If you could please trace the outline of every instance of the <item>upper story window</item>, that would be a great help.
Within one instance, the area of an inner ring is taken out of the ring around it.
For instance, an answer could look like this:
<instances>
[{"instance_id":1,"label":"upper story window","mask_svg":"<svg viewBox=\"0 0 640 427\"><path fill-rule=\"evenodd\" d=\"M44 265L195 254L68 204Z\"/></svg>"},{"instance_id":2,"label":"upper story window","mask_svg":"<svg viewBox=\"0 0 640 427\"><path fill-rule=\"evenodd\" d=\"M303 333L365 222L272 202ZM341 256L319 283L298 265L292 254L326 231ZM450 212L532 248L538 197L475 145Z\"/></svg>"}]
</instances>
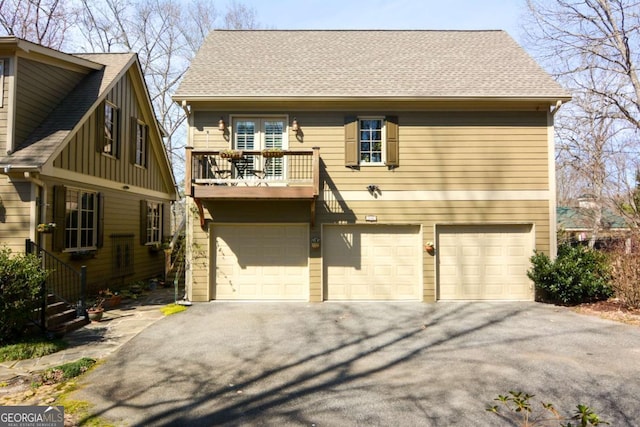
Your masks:
<instances>
[{"instance_id":1,"label":"upper story window","mask_svg":"<svg viewBox=\"0 0 640 427\"><path fill-rule=\"evenodd\" d=\"M359 156L360 164L383 164L383 147L385 139L384 138L384 118L359 118Z\"/></svg>"},{"instance_id":2,"label":"upper story window","mask_svg":"<svg viewBox=\"0 0 640 427\"><path fill-rule=\"evenodd\" d=\"M0 108L4 106L3 104L4 94L4 60L0 59Z\"/></svg>"},{"instance_id":3,"label":"upper story window","mask_svg":"<svg viewBox=\"0 0 640 427\"><path fill-rule=\"evenodd\" d=\"M143 167L147 167L148 136L147 138L148 127L143 123L135 119L135 164Z\"/></svg>"},{"instance_id":4,"label":"upper story window","mask_svg":"<svg viewBox=\"0 0 640 427\"><path fill-rule=\"evenodd\" d=\"M120 137L119 132L119 109L113 104L109 102L105 102L104 107L104 135L102 149L103 153L111 155L115 157L119 157L119 142Z\"/></svg>"},{"instance_id":5,"label":"upper story window","mask_svg":"<svg viewBox=\"0 0 640 427\"><path fill-rule=\"evenodd\" d=\"M259 151L267 149L279 149L286 150L288 146L287 131L287 122L285 117L236 117L233 122L233 149L252 151ZM286 165L283 158L276 158L267 160L258 155L247 155L244 160L248 170L258 170L264 173L265 177L272 179L282 178L286 176ZM245 178L252 179L248 174Z\"/></svg>"},{"instance_id":6,"label":"upper story window","mask_svg":"<svg viewBox=\"0 0 640 427\"><path fill-rule=\"evenodd\" d=\"M375 166L384 165L390 168L399 168L399 128L397 116L347 116L344 123L345 139L345 166L355 168L362 166Z\"/></svg>"}]
</instances>

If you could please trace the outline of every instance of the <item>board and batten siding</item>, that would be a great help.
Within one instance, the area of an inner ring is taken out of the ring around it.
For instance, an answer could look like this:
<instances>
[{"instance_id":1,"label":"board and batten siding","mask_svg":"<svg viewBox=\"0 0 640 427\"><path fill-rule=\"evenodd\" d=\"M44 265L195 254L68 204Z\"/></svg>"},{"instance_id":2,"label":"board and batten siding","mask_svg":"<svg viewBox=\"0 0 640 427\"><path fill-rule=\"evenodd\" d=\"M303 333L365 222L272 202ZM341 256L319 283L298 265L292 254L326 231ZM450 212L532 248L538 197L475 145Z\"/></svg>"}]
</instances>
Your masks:
<instances>
[{"instance_id":1,"label":"board and batten siding","mask_svg":"<svg viewBox=\"0 0 640 427\"><path fill-rule=\"evenodd\" d=\"M29 135L53 110L83 78L84 74L23 58L18 58L16 77L15 134L16 147L24 142Z\"/></svg>"},{"instance_id":2,"label":"board and batten siding","mask_svg":"<svg viewBox=\"0 0 640 427\"><path fill-rule=\"evenodd\" d=\"M352 111L281 111L283 116L296 117L304 135L301 142L290 133L288 148L298 150L320 147L321 169L320 196L316 205L316 226L310 230L310 236L319 236L322 224L365 223L367 216L373 216L378 224L404 224L421 225L424 242L435 241L435 224L533 224L535 248L544 252L551 251L550 209L552 185L549 174L548 112L532 111L363 111L362 116L397 116L399 124L399 167L391 169L385 166L345 167L345 141L344 118L359 113ZM216 127L221 116L228 122L228 111L196 111L191 120L190 140L195 149L224 149L230 144ZM310 300L322 301L322 263L320 251L310 251ZM435 258L425 252L423 260L423 300L435 301ZM192 274L194 278L194 294L206 301L208 272L198 270L206 264L194 262ZM194 240L206 247L206 233L200 230L196 215L193 228ZM252 213L243 212L243 221L273 215L263 209L251 209ZM366 188L369 184L377 185L380 191L371 195ZM252 111L233 111L234 114L261 115ZM277 218L277 205L273 204L274 214Z\"/></svg>"},{"instance_id":3,"label":"board and batten siding","mask_svg":"<svg viewBox=\"0 0 640 427\"><path fill-rule=\"evenodd\" d=\"M86 191L92 191L102 195L104 208L103 219L103 246L98 248L95 257L87 260L72 260L68 252L56 252L55 255L79 269L83 265L87 265L87 281L90 294L105 288L113 288L117 289L123 285L138 280L145 280L151 277L161 277L164 271L164 255L162 251L155 253L150 252L147 246L142 245L140 241L140 200L147 200L144 196L138 194L95 187L90 185L81 185L69 182L56 182L55 184ZM113 235L130 235L133 243L134 273L125 277L113 277ZM169 216L169 203L165 201L164 216L164 223L165 237L169 234L170 221ZM52 185L47 193L49 206L55 206L55 192ZM162 200L148 200L162 203Z\"/></svg>"},{"instance_id":4,"label":"board and batten siding","mask_svg":"<svg viewBox=\"0 0 640 427\"><path fill-rule=\"evenodd\" d=\"M119 80L106 98L119 108L120 153L118 157L103 154L96 148L96 134L100 131L97 127L102 125L98 123L100 115L95 112L72 137L68 144L54 161L54 167L118 182L132 186L164 192L168 191L162 178L160 164L151 147L151 136L148 134L147 167L142 167L134 164L132 160L132 144L134 144L132 118L138 118L149 125L144 119L128 74Z\"/></svg>"},{"instance_id":5,"label":"board and batten siding","mask_svg":"<svg viewBox=\"0 0 640 427\"><path fill-rule=\"evenodd\" d=\"M2 66L2 73L0 76L0 120L0 155L4 156L6 154L8 146L7 142L8 130L8 115L9 107L8 109L9 95L9 80L8 76L9 64L10 59L5 57L0 57L0 63Z\"/></svg>"},{"instance_id":6,"label":"board and batten siding","mask_svg":"<svg viewBox=\"0 0 640 427\"><path fill-rule=\"evenodd\" d=\"M10 181L7 176L0 176L0 241L2 245L5 245L14 252L24 253L25 247L25 238L31 235L31 199L32 184L25 181Z\"/></svg>"}]
</instances>

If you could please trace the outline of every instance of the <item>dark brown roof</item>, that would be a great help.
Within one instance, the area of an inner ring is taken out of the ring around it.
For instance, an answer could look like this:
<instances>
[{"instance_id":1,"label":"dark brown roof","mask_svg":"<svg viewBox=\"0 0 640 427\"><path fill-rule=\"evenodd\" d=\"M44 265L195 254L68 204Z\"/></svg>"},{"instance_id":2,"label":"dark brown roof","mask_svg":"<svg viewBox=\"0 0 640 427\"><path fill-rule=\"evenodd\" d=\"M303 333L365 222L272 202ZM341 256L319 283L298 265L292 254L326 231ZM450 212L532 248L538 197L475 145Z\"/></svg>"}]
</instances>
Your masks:
<instances>
[{"instance_id":1,"label":"dark brown roof","mask_svg":"<svg viewBox=\"0 0 640 427\"><path fill-rule=\"evenodd\" d=\"M217 30L210 33L194 59L173 99L256 97L301 97L336 98L349 97L410 98L506 98L567 99L571 96L562 88L504 31L291 31L269 30L257 31Z\"/></svg>"}]
</instances>

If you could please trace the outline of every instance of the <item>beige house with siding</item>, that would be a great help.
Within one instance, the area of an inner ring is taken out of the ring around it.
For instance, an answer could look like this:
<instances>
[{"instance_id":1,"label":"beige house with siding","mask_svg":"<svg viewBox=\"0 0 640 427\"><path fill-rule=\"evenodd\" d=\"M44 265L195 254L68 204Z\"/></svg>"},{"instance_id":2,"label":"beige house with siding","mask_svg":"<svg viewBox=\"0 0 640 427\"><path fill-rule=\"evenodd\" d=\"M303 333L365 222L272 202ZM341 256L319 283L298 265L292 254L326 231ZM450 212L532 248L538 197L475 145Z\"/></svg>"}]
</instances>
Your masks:
<instances>
[{"instance_id":1,"label":"beige house with siding","mask_svg":"<svg viewBox=\"0 0 640 427\"><path fill-rule=\"evenodd\" d=\"M177 198L175 183L136 54L67 54L13 37L1 37L0 45L0 242L16 252L24 252L26 239L32 241L62 261L76 268L86 264L89 294L103 288L163 274L164 256L149 249L169 234L170 203ZM39 231L39 224L56 224L53 229Z\"/></svg>"},{"instance_id":2,"label":"beige house with siding","mask_svg":"<svg viewBox=\"0 0 640 427\"><path fill-rule=\"evenodd\" d=\"M202 45L174 98L188 114L186 189L189 208L187 289L192 300L288 300L311 301L373 300L534 300L534 287L526 276L533 250L555 253L554 112L571 97L506 33L502 31L213 31Z\"/></svg>"}]
</instances>

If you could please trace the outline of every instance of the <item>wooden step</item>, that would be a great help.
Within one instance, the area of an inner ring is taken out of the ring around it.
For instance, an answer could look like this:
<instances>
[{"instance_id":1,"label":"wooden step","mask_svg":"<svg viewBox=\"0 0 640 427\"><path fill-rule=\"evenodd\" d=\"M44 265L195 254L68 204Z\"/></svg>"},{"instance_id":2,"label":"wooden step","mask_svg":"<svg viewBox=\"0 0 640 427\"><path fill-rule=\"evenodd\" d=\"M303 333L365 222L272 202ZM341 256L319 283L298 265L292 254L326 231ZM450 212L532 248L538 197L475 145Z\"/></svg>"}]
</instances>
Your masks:
<instances>
[{"instance_id":1,"label":"wooden step","mask_svg":"<svg viewBox=\"0 0 640 427\"><path fill-rule=\"evenodd\" d=\"M75 309L68 308L65 310L46 317L46 324L47 328L51 328L56 326L73 320L77 318L77 314Z\"/></svg>"},{"instance_id":2,"label":"wooden step","mask_svg":"<svg viewBox=\"0 0 640 427\"><path fill-rule=\"evenodd\" d=\"M70 307L67 303L60 301L56 302L47 304L46 313L46 315L49 316L66 311Z\"/></svg>"}]
</instances>

